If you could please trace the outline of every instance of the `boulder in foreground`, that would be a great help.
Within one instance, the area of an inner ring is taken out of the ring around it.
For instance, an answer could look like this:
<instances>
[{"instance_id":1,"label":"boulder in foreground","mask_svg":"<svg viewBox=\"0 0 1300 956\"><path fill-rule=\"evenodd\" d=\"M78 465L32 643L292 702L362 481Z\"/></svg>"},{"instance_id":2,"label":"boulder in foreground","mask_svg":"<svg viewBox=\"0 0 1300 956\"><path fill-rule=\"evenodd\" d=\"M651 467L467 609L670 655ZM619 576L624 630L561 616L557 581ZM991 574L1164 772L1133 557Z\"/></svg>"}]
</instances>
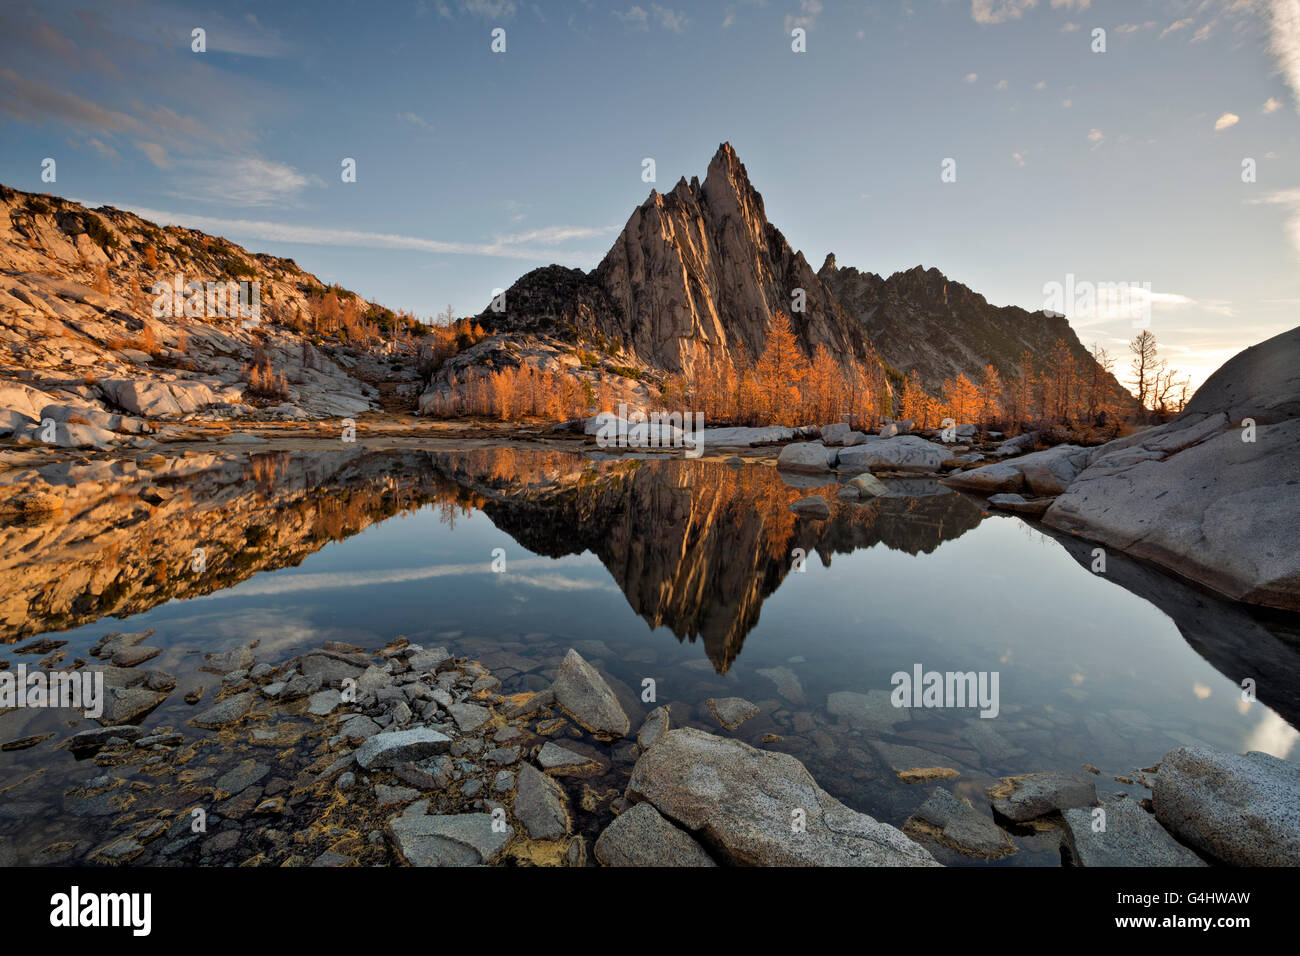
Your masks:
<instances>
[{"instance_id":1,"label":"boulder in foreground","mask_svg":"<svg viewBox=\"0 0 1300 956\"><path fill-rule=\"evenodd\" d=\"M820 788L805 767L793 756L759 750L736 740L721 738L690 727L667 732L636 762L627 791L630 800L651 803L666 819L689 832L719 859L734 865L771 866L939 866L930 854L896 828L850 809Z\"/></svg>"},{"instance_id":2,"label":"boulder in foreground","mask_svg":"<svg viewBox=\"0 0 1300 956\"><path fill-rule=\"evenodd\" d=\"M1178 838L1209 856L1232 865L1300 866L1300 766L1261 752L1249 752L1245 756L1216 751L1207 747L1184 747L1169 752L1163 760L1153 788L1153 802L1157 819Z\"/></svg>"},{"instance_id":3,"label":"boulder in foreground","mask_svg":"<svg viewBox=\"0 0 1300 956\"><path fill-rule=\"evenodd\" d=\"M713 867L717 865L692 837L666 820L649 803L640 803L620 815L602 832L594 847L595 856L604 866L647 867Z\"/></svg>"},{"instance_id":4,"label":"boulder in foreground","mask_svg":"<svg viewBox=\"0 0 1300 956\"><path fill-rule=\"evenodd\" d=\"M599 673L574 650L570 648L560 666L552 688L556 702L574 719L591 733L604 737L623 737L631 729L629 719L609 685Z\"/></svg>"}]
</instances>

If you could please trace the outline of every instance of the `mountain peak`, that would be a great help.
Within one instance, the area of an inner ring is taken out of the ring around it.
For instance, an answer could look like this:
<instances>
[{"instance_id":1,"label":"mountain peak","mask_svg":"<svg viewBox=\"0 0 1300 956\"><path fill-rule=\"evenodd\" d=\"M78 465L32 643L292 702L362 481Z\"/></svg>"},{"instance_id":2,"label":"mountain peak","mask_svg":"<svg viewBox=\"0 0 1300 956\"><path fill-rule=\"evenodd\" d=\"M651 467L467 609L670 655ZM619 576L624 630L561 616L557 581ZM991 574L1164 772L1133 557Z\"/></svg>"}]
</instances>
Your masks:
<instances>
[{"instance_id":1,"label":"mountain peak","mask_svg":"<svg viewBox=\"0 0 1300 956\"><path fill-rule=\"evenodd\" d=\"M761 244L767 220L761 195L751 184L744 166L729 143L724 141L719 147L709 165L702 189L705 201L719 219L734 218L752 236L755 243Z\"/></svg>"},{"instance_id":2,"label":"mountain peak","mask_svg":"<svg viewBox=\"0 0 1300 956\"><path fill-rule=\"evenodd\" d=\"M745 187L749 187L748 177L744 166L740 161L735 151L729 142L722 142L709 164L706 175L706 184L717 177L721 177L738 185L743 183Z\"/></svg>"}]
</instances>

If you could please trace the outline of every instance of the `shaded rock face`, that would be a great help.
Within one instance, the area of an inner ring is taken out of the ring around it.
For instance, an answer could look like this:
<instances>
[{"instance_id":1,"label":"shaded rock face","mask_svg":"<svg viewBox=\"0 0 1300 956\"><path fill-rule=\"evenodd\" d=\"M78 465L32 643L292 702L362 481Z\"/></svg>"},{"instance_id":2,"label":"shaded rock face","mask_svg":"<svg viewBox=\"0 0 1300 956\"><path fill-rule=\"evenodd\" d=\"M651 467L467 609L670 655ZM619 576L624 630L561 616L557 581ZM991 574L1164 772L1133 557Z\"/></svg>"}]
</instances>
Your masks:
<instances>
[{"instance_id":1,"label":"shaded rock face","mask_svg":"<svg viewBox=\"0 0 1300 956\"><path fill-rule=\"evenodd\" d=\"M784 311L808 354L822 344L843 361L868 356L866 336L846 314L803 257L766 218L763 202L730 144L724 142L713 157L703 184L683 179L668 193L653 192L632 214L604 260L588 275L554 266L528 273L506 292L506 313L483 312L479 320L488 328L503 331L570 329L611 339L650 367L671 371L690 370L699 359L752 361L763 349L774 313ZM804 311L793 311L792 300L796 289L803 291Z\"/></svg>"},{"instance_id":2,"label":"shaded rock face","mask_svg":"<svg viewBox=\"0 0 1300 956\"><path fill-rule=\"evenodd\" d=\"M844 806L820 788L800 761L788 755L759 750L739 741L719 737L691 728L669 731L637 761L628 785L628 799L650 803L668 820L692 834L718 858L733 865L838 866L938 866L929 853L897 829Z\"/></svg>"},{"instance_id":3,"label":"shaded rock face","mask_svg":"<svg viewBox=\"0 0 1300 956\"><path fill-rule=\"evenodd\" d=\"M1241 601L1300 611L1300 438L1300 331L1299 327L1238 354L1208 379L1179 418L1094 449L1087 466L1044 515L1045 524L1158 563L1185 577ZM1242 421L1254 419L1254 441Z\"/></svg>"},{"instance_id":4,"label":"shaded rock face","mask_svg":"<svg viewBox=\"0 0 1300 956\"><path fill-rule=\"evenodd\" d=\"M1094 361L1064 317L1046 312L1030 312L1014 306L994 307L981 295L935 270L918 266L886 278L850 267L838 268L834 256L829 254L817 275L850 316L859 322L883 361L905 373L916 370L925 389L937 393L944 381L962 374L977 382L986 364L992 364L1004 378L1016 377L1023 352L1038 356L1049 354L1059 340L1065 341L1073 356L1087 368ZM1109 375L1112 396L1130 405L1134 399Z\"/></svg>"},{"instance_id":5,"label":"shaded rock face","mask_svg":"<svg viewBox=\"0 0 1300 956\"><path fill-rule=\"evenodd\" d=\"M1202 746L1172 750L1163 760L1153 788L1153 802L1157 820L1181 840L1219 861L1235 865L1300 866L1300 767L1259 751L1241 755L1218 752Z\"/></svg>"}]
</instances>

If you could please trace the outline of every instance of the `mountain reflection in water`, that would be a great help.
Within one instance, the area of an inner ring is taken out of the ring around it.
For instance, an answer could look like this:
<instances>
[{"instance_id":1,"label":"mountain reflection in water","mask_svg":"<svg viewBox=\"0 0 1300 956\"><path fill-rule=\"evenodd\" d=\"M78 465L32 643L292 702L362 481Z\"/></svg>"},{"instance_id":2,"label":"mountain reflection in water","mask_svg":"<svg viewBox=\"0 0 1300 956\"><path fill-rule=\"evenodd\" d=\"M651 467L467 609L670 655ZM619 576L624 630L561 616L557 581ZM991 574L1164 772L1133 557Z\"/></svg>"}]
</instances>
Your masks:
<instances>
[{"instance_id":1,"label":"mountain reflection in water","mask_svg":"<svg viewBox=\"0 0 1300 956\"><path fill-rule=\"evenodd\" d=\"M447 451L368 451L354 447L330 452L186 454L175 458L60 464L39 471L63 507L45 518L0 524L0 567L6 582L0 617L0 666L76 667L108 630L148 631L162 655L149 663L176 675L180 685L144 723L180 727L194 714L184 695L213 679L200 673L201 653L255 644L258 661L278 662L332 640L376 649L401 636L483 662L511 695L547 687L566 648L574 647L605 673L636 729L653 706L668 706L674 724L721 732L707 701L737 695L761 711L728 734L753 745L796 755L827 790L854 808L900 826L933 788L905 783L897 773L917 767L951 767L953 793L978 802L999 776L1096 764L1099 790L1141 793L1122 783L1179 744L1205 743L1226 750L1262 749L1293 760L1300 713L1296 616L1258 614L1112 552L1104 575L1090 573L1091 544L985 511L976 501L925 480L889 480L890 496L846 503L817 478L784 476L768 463L629 459L510 447ZM898 712L886 705L893 672L926 670L1000 672L1001 708L995 720L958 707ZM38 812L79 780L76 762L50 742L0 754L0 789L29 781L9 817ZM0 712L0 744L69 729L60 713ZM1060 862L1055 843L1029 839L1009 865ZM789 504L813 493L830 502L825 520L795 516ZM1240 701L1240 681L1255 678L1260 701ZM639 699L647 677L658 686L654 702ZM509 573L491 573L496 553L505 552Z\"/></svg>"},{"instance_id":2,"label":"mountain reflection in water","mask_svg":"<svg viewBox=\"0 0 1300 956\"><path fill-rule=\"evenodd\" d=\"M726 674L759 619L763 604L797 569L800 554L829 566L833 556L881 546L911 555L928 554L977 527L988 516L976 502L924 478L893 481L889 496L858 504L835 501L835 486L752 462L738 466L681 458L600 460L569 452L505 447L454 451L292 451L249 455L188 453L150 471L128 461L49 465L40 475L65 502L61 511L44 519L0 525L0 570L7 584L0 608L0 642L77 627L107 616L130 617L167 602L220 592L262 572L296 566L328 543L351 537L375 523L436 505L441 522L454 528L456 518L480 511L525 549L555 559L590 552L603 564L633 610L653 629L666 628L681 640L700 641L717 674ZM1287 679L1260 682L1261 697L1295 723L1300 714L1294 617L1262 614L1194 589L1145 566L1113 555L1110 578L1164 609L1195 649L1235 682L1244 674L1281 674ZM832 504L829 520L799 518L788 506L808 494L820 494ZM1085 567L1087 543L1054 536Z\"/></svg>"}]
</instances>

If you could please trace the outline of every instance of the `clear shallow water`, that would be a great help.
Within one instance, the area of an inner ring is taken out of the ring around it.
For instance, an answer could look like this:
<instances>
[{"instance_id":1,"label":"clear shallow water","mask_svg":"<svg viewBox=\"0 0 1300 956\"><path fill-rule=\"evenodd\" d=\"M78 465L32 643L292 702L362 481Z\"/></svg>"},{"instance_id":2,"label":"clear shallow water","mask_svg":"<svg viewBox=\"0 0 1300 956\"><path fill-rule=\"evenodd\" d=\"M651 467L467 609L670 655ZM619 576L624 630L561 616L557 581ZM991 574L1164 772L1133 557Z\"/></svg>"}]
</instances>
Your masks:
<instances>
[{"instance_id":1,"label":"clear shallow water","mask_svg":"<svg viewBox=\"0 0 1300 956\"><path fill-rule=\"evenodd\" d=\"M257 659L275 662L334 639L377 649L398 635L480 659L504 680L503 693L541 688L569 645L606 671L634 709L645 680L654 680L657 700L631 714L634 728L654 704L670 704L675 722L723 733L704 701L734 695L760 704L761 713L733 732L749 743L795 754L829 792L856 808L900 826L937 784L903 784L895 770L945 766L959 773L943 785L981 805L986 787L1004 775L1095 765L1099 791L1148 795L1141 786L1114 781L1155 763L1172 747L1201 742L1230 751L1261 750L1296 760L1294 717L1296 655L1272 635L1294 631L1294 621L1268 622L1112 554L1105 576L1088 571L1089 548L1068 547L1015 517L988 516L975 502L926 482L897 483L892 497L864 505L834 503L830 521L796 519L787 504L816 488L792 488L769 466L695 461L593 461L574 454L478 450L465 453L290 456L220 465L229 480L212 483L213 466L158 484L188 493L185 514L206 509L210 572L186 575L180 562L203 534L153 510L130 533L145 554L118 553L118 562L182 567L158 587L158 572L112 583L104 600L76 612L88 622L57 632L44 624L73 617L64 606L42 605L33 584L97 559L75 527L82 513L61 516L32 543L31 530L5 538L19 593L35 610L0 655L33 666L36 658L13 651L41 635L66 641L69 662L110 631L156 630L148 642L165 652L147 665L177 674L182 684L144 724L180 726L194 711L181 701L186 689L214 679L197 673L199 654L257 640ZM827 698L842 691L877 698L891 690L891 674L924 670L998 672L1000 713L982 720L974 709L831 711ZM42 770L47 783L21 788L25 800L51 799L78 768L56 740L91 723L23 710L0 716L4 741L55 725L64 732L44 744L0 756L0 787ZM1056 841L1030 835L1009 863L1055 863ZM492 659L502 651L542 660L543 669L525 676ZM1243 703L1238 682L1247 675L1259 681L1264 702ZM1199 652L1188 641L1246 644ZM803 572L792 571L795 547L808 553ZM491 570L496 548L504 552L505 572ZM97 616L126 607L125 621Z\"/></svg>"}]
</instances>

